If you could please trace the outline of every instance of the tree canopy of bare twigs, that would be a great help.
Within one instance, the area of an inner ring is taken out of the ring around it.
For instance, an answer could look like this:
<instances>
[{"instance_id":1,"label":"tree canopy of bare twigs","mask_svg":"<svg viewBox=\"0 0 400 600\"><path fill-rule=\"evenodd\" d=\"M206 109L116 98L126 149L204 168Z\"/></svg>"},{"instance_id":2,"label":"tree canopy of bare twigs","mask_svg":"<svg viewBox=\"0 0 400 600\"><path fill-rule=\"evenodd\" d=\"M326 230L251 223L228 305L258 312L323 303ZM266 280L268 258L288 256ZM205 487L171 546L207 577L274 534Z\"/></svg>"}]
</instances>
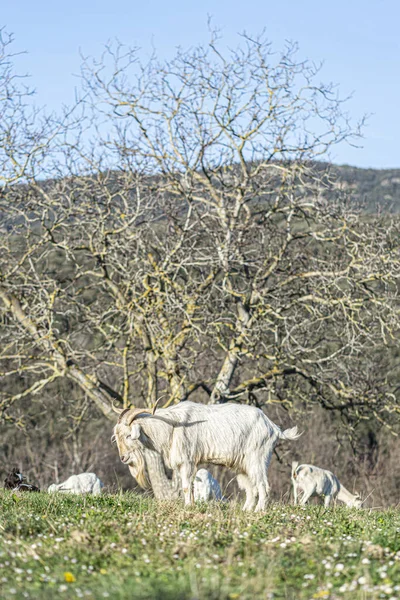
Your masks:
<instances>
[{"instance_id":1,"label":"tree canopy of bare twigs","mask_svg":"<svg viewBox=\"0 0 400 600\"><path fill-rule=\"evenodd\" d=\"M141 60L141 52L118 45L107 48L100 61L85 59L82 69L82 96L77 106L61 119L43 121L19 100L22 93L14 76L3 36L0 68L6 75L0 95L2 183L0 205L1 248L0 265L1 346L0 351L0 417L18 416L18 400L38 395L47 384L63 376L75 382L104 415L111 417L111 402L152 404L163 393L167 404L195 397L204 401L278 402L289 408L317 403L353 422L373 417L390 427L399 408L387 361L399 333L399 235L397 218L384 215L367 216L348 198L335 191L335 182L319 163L335 144L354 141L360 132L349 123L335 86L319 84L319 71L311 62L298 60L296 47L290 44L278 55L263 38L242 37L238 49L228 52L214 34L208 46L178 52L171 61Z\"/></svg>"}]
</instances>

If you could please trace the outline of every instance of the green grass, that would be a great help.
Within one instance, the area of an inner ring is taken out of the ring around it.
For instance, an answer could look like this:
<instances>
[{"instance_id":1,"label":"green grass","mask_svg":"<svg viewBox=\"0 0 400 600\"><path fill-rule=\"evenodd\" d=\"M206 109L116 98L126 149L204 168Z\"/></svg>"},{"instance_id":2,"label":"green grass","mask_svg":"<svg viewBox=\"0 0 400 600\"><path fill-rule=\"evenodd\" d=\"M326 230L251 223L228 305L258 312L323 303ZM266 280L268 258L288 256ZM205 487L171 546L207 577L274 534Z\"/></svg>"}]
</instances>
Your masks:
<instances>
[{"instance_id":1,"label":"green grass","mask_svg":"<svg viewBox=\"0 0 400 600\"><path fill-rule=\"evenodd\" d=\"M400 597L400 518L397 510L376 511L310 506L304 508L272 503L263 515L243 513L237 504L201 505L186 510L181 503L162 503L133 494L107 495L98 498L40 494L16 495L0 490L0 598L84 598L190 600L199 599L293 599L332 598L371 599Z\"/></svg>"}]
</instances>

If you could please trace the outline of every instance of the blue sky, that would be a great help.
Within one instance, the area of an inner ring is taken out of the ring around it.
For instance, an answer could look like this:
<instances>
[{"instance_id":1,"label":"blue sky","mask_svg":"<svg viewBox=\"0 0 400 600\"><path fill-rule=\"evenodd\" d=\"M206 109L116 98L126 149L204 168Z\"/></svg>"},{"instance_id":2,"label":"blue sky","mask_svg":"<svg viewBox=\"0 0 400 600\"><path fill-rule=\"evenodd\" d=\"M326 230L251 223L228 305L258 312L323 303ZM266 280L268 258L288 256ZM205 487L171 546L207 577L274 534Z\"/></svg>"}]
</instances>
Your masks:
<instances>
[{"instance_id":1,"label":"blue sky","mask_svg":"<svg viewBox=\"0 0 400 600\"><path fill-rule=\"evenodd\" d=\"M278 51L287 39L299 41L300 56L324 63L320 80L337 82L343 95L354 94L347 107L355 121L364 114L370 115L361 149L355 149L345 144L335 149L332 157L336 163L379 168L400 168L398 141L400 137L400 37L399 33L400 7L398 0L338 0L331 2L316 0L287 0L279 2L264 0L202 0L198 2L178 0L119 1L103 0L70 0L59 2L44 0L2 1L0 24L15 35L15 49L28 52L18 58L18 69L30 73L32 85L37 89L37 103L55 111L63 103L73 103L74 89L79 86L80 51L86 55L99 56L105 43L113 37L128 45L138 45L148 52L154 45L160 57L170 57L178 45L184 47L206 42L208 38L207 15L212 16L214 24L220 28L225 43L232 46L238 43L237 34L245 30L249 33L257 33L264 29Z\"/></svg>"}]
</instances>

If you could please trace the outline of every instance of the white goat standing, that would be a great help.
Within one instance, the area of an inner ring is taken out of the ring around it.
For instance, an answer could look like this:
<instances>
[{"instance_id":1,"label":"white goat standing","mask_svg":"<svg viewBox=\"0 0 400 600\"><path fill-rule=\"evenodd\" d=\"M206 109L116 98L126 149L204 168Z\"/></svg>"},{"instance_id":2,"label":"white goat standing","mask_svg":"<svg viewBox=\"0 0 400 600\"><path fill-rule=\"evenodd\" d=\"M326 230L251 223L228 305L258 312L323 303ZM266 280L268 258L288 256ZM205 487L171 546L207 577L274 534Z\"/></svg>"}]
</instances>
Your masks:
<instances>
[{"instance_id":1,"label":"white goat standing","mask_svg":"<svg viewBox=\"0 0 400 600\"><path fill-rule=\"evenodd\" d=\"M251 406L234 404L206 405L186 401L169 408L158 410L156 414L149 409L126 409L121 412L113 436L117 443L121 461L128 465L138 465L143 462L143 447L157 451L162 457L167 467L179 472L186 504L193 504L193 482L198 464L207 463L229 467L238 473L237 481L240 487L246 491L245 510L252 510L259 499L255 511L264 510L269 490L267 473L273 450L279 439L294 440L299 437L296 427L283 431L260 410Z\"/></svg>"},{"instance_id":2,"label":"white goat standing","mask_svg":"<svg viewBox=\"0 0 400 600\"><path fill-rule=\"evenodd\" d=\"M195 502L202 501L208 502L214 500L218 501L222 500L222 495L220 486L218 482L211 474L207 469L201 469L197 471L195 476L193 486L194 500Z\"/></svg>"},{"instance_id":3,"label":"white goat standing","mask_svg":"<svg viewBox=\"0 0 400 600\"><path fill-rule=\"evenodd\" d=\"M83 473L81 474L70 476L65 482L58 484L53 484L49 486L48 491L50 493L57 492L81 494L89 494L98 495L102 493L103 482L93 473Z\"/></svg>"},{"instance_id":4,"label":"white goat standing","mask_svg":"<svg viewBox=\"0 0 400 600\"><path fill-rule=\"evenodd\" d=\"M298 491L302 489L303 493L300 503L304 506L311 497L320 497L324 499L325 506L329 506L332 501L340 500L350 507L361 508L362 502L358 494L354 495L343 486L332 472L309 464L300 464L297 462L292 462L292 480L294 496L294 503L297 504L298 495Z\"/></svg>"}]
</instances>

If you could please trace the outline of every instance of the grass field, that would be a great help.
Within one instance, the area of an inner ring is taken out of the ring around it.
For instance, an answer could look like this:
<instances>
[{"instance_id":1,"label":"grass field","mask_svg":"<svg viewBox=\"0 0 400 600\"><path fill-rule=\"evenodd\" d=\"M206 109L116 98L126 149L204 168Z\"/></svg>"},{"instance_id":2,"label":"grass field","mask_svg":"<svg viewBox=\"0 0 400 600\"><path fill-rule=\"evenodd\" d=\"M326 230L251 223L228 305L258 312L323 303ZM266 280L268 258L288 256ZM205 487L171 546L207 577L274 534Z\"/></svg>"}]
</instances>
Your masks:
<instances>
[{"instance_id":1,"label":"grass field","mask_svg":"<svg viewBox=\"0 0 400 600\"><path fill-rule=\"evenodd\" d=\"M357 599L400 598L400 514L398 510L374 511L342 508L326 509L321 506L296 507L272 503L264 515L243 513L237 504L201 505L186 510L181 503L162 503L132 494L96 497L38 494L18 495L0 490L0 598L49 598L172 599L289 599L346 598Z\"/></svg>"}]
</instances>

